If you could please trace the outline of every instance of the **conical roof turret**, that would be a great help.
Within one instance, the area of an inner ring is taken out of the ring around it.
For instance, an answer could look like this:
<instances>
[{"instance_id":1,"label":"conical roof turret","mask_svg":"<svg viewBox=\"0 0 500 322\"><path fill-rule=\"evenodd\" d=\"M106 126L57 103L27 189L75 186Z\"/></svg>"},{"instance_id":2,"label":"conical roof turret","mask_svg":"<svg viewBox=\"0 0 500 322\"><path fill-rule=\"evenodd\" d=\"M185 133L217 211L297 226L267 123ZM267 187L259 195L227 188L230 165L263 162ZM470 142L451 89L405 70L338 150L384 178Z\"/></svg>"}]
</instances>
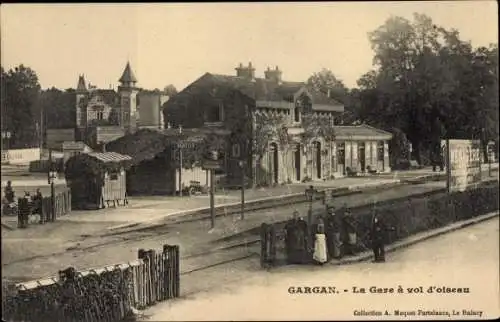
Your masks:
<instances>
[{"instance_id":1,"label":"conical roof turret","mask_svg":"<svg viewBox=\"0 0 500 322\"><path fill-rule=\"evenodd\" d=\"M78 85L77 86L76 90L80 92L86 92L87 90L84 75L79 75Z\"/></svg>"},{"instance_id":2,"label":"conical roof turret","mask_svg":"<svg viewBox=\"0 0 500 322\"><path fill-rule=\"evenodd\" d=\"M128 61L127 64L122 75L119 80L120 83L124 84L128 84L132 83L132 84L137 82L137 80L130 66L130 64Z\"/></svg>"}]
</instances>

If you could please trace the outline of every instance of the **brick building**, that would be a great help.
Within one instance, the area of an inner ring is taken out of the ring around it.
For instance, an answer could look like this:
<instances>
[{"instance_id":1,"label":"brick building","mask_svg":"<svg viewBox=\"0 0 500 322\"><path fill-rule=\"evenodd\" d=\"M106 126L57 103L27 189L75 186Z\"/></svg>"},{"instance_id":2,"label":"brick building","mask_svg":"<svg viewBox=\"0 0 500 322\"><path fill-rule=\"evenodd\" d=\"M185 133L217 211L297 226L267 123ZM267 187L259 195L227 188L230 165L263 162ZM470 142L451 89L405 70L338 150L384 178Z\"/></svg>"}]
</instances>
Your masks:
<instances>
[{"instance_id":1,"label":"brick building","mask_svg":"<svg viewBox=\"0 0 500 322\"><path fill-rule=\"evenodd\" d=\"M83 141L93 148L121 137L127 133L134 133L138 128L164 129L161 107L170 98L164 92L159 90L151 91L142 89L136 86L138 81L128 62L119 80L120 84L117 91L113 89L98 89L87 82L83 74L79 76L75 94L76 128L72 129L48 129L47 145L52 148L59 149L64 141ZM70 131L71 138L67 137Z\"/></svg>"},{"instance_id":2,"label":"brick building","mask_svg":"<svg viewBox=\"0 0 500 322\"><path fill-rule=\"evenodd\" d=\"M228 181L240 180L242 173L238 162L242 160L247 161L246 176L253 179L253 184L281 184L281 183L332 179L346 175L347 168L360 172L366 172L369 168L384 172L390 171L388 149L388 142L393 136L389 133L366 125L352 126L343 126L339 125L344 108L343 104L331 98L328 94L315 91L305 83L285 81L281 78L283 74L279 68L265 70L263 78L256 77L254 68L250 62L248 66L239 65L236 69L236 75L223 75L206 73L192 83L163 105L164 117L172 127L197 128L218 133L226 143L220 152L224 160L224 169Z\"/></svg>"}]
</instances>

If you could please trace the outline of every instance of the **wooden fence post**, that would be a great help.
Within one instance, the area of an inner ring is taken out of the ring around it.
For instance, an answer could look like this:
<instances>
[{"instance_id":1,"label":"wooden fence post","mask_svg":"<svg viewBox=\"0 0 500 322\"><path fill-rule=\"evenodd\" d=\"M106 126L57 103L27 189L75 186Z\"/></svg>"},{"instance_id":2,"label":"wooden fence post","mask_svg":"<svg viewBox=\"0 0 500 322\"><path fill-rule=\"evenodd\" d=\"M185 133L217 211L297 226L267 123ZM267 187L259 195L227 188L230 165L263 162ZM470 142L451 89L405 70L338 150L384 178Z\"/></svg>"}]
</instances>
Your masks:
<instances>
[{"instance_id":1,"label":"wooden fence post","mask_svg":"<svg viewBox=\"0 0 500 322\"><path fill-rule=\"evenodd\" d=\"M176 298L180 296L180 249L179 245L175 245L173 246L174 260L174 269L175 267L174 274L174 280L175 284L174 289L174 297L176 297Z\"/></svg>"},{"instance_id":2,"label":"wooden fence post","mask_svg":"<svg viewBox=\"0 0 500 322\"><path fill-rule=\"evenodd\" d=\"M270 251L271 258L270 259L271 265L274 265L276 262L277 239L276 228L274 224L272 224L270 228L270 238L271 242L270 247L271 248Z\"/></svg>"},{"instance_id":3,"label":"wooden fence post","mask_svg":"<svg viewBox=\"0 0 500 322\"><path fill-rule=\"evenodd\" d=\"M149 263L150 267L151 267L150 271L151 289L151 303L152 305L156 303L157 299L157 281L158 283L157 275L156 254L155 250L152 249L148 251Z\"/></svg>"},{"instance_id":4,"label":"wooden fence post","mask_svg":"<svg viewBox=\"0 0 500 322\"><path fill-rule=\"evenodd\" d=\"M261 224L260 234L261 250L260 259L261 267L264 268L267 266L268 258L267 254L268 252L268 245L267 247L268 241L268 226L265 222Z\"/></svg>"}]
</instances>

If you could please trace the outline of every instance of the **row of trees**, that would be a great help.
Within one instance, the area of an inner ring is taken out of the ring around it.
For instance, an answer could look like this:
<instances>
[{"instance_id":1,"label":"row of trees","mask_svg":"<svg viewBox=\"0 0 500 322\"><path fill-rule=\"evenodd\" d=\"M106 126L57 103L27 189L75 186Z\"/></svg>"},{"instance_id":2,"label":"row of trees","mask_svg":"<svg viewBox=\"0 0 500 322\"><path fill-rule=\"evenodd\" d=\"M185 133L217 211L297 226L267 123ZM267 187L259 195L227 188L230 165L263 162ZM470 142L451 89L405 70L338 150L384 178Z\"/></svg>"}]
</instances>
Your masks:
<instances>
[{"instance_id":1,"label":"row of trees","mask_svg":"<svg viewBox=\"0 0 500 322\"><path fill-rule=\"evenodd\" d=\"M9 148L25 148L38 146L42 142L47 128L72 128L76 126L76 94L74 89L61 90L54 87L42 91L36 71L22 64L7 71L1 68L1 84L2 131L5 135L8 131L10 135L8 140L4 138L2 143L8 145ZM167 85L163 91L169 95L175 95L177 91L174 85ZM112 124L117 122L117 115L112 113L109 120L103 121Z\"/></svg>"},{"instance_id":2,"label":"row of trees","mask_svg":"<svg viewBox=\"0 0 500 322\"><path fill-rule=\"evenodd\" d=\"M326 93L330 90L330 95L345 104L346 108L344 123L363 122L391 131L396 135L392 146L402 154L408 153L400 145L408 139L413 145L415 158L420 162L425 162L431 152L430 147L445 136L462 139L481 138L484 144L488 139L498 141L498 44L474 48L469 42L461 41L458 30L448 30L435 24L429 17L415 13L412 21L399 17L391 17L381 26L368 35L374 52L374 68L362 76L357 82L359 88L349 89L327 69L313 75L308 81L311 86Z\"/></svg>"},{"instance_id":3,"label":"row of trees","mask_svg":"<svg viewBox=\"0 0 500 322\"><path fill-rule=\"evenodd\" d=\"M391 17L381 26L368 35L374 52L374 69L361 76L357 83L358 88L349 89L330 70L324 69L312 75L307 82L314 89L328 94L345 105L346 111L343 116L343 124L365 123L388 130L395 134L393 150L404 157L407 138L411 141L417 161L424 162L429 156L431 146L445 136L456 138L482 138L484 142L492 139L498 141L498 45L474 48L471 44L460 39L458 31L446 29L435 24L425 15L415 14L412 21L399 17ZM60 128L75 126L75 90L69 89L63 91L53 88L41 91L36 72L22 65L8 71L1 70L2 84L2 130L14 133L9 143L13 147L35 146L39 140L41 122L44 128ZM319 121L304 119L304 123L312 132L316 128L327 132L328 125L315 124ZM171 96L178 92L172 84L163 89ZM263 130L269 135L274 130ZM278 119L270 124L280 124ZM334 134L325 132L328 137Z\"/></svg>"}]
</instances>

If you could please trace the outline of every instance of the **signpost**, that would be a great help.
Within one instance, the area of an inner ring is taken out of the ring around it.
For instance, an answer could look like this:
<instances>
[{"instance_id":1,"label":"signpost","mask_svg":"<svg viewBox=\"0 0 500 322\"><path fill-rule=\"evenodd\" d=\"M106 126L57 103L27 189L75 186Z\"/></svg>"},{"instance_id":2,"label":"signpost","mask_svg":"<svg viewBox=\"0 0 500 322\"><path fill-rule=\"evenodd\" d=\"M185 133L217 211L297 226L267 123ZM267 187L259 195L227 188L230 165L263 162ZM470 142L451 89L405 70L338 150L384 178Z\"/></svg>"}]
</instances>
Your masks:
<instances>
[{"instance_id":1,"label":"signpost","mask_svg":"<svg viewBox=\"0 0 500 322\"><path fill-rule=\"evenodd\" d=\"M244 161L239 161L239 165L241 169L241 175L242 179L241 186L241 217L242 221L244 219L245 203L245 187L246 189L245 180L245 170L246 162Z\"/></svg>"},{"instance_id":2,"label":"signpost","mask_svg":"<svg viewBox=\"0 0 500 322\"><path fill-rule=\"evenodd\" d=\"M222 160L218 160L218 154L216 151L212 151L210 157L204 160L202 164L202 168L210 171L210 204L211 224L211 228L215 228L215 218L214 197L214 184L215 170L221 168L222 164Z\"/></svg>"},{"instance_id":3,"label":"signpost","mask_svg":"<svg viewBox=\"0 0 500 322\"><path fill-rule=\"evenodd\" d=\"M452 140L448 139L445 141L447 166L447 187L448 193L455 191L464 191L469 186L477 184L481 181L481 145L479 140Z\"/></svg>"}]
</instances>

